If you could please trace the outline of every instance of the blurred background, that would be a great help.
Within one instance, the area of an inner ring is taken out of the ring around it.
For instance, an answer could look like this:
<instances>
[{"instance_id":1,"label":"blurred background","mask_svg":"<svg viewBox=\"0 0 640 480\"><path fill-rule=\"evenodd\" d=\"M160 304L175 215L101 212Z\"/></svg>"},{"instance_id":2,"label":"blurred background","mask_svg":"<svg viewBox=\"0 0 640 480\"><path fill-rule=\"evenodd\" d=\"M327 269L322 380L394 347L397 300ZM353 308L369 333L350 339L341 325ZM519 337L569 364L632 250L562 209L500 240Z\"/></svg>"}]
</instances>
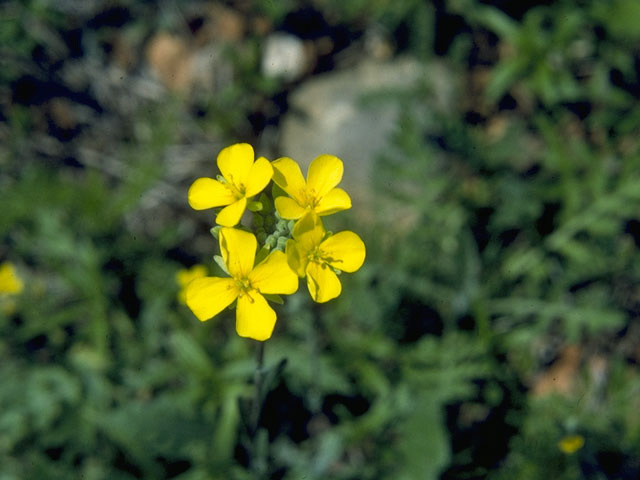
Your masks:
<instances>
[{"instance_id":1,"label":"blurred background","mask_svg":"<svg viewBox=\"0 0 640 480\"><path fill-rule=\"evenodd\" d=\"M266 365L289 360L266 398L260 431L267 479L640 479L640 60L640 3L636 0L239 0L235 1L53 0L7 0L0 9L0 479L254 479L237 399L251 396L256 343L236 336L232 311L201 324L178 299L177 274L197 264L213 265L212 213L190 210L185 193L196 177L216 175L215 157L222 147L245 140L271 160L286 154L304 165L323 152L338 155L345 161L344 186L354 198L353 209L327 219L332 229L357 231L367 243L368 259L359 273L342 276L343 295L326 305L313 306L303 288L280 308L274 337L266 343Z\"/></svg>"}]
</instances>

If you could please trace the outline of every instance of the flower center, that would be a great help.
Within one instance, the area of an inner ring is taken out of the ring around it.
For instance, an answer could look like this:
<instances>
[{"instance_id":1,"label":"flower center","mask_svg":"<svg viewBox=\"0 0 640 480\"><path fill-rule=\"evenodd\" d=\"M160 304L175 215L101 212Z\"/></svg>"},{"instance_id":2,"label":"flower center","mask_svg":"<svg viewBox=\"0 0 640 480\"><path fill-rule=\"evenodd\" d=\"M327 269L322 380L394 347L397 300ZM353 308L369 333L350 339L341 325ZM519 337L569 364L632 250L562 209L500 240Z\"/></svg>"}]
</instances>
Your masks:
<instances>
[{"instance_id":1,"label":"flower center","mask_svg":"<svg viewBox=\"0 0 640 480\"><path fill-rule=\"evenodd\" d=\"M247 278L235 278L235 283L238 288L240 291L240 295L247 294L249 291L254 289L249 279Z\"/></svg>"},{"instance_id":2,"label":"flower center","mask_svg":"<svg viewBox=\"0 0 640 480\"><path fill-rule=\"evenodd\" d=\"M238 297L246 296L251 304L255 301L253 297L253 293L257 293L257 289L253 287L249 279L245 278L243 279L235 279L236 286L238 287L239 291Z\"/></svg>"},{"instance_id":3,"label":"flower center","mask_svg":"<svg viewBox=\"0 0 640 480\"><path fill-rule=\"evenodd\" d=\"M302 193L302 197L304 198L305 204L308 208L314 209L317 205L319 201L319 198L317 198L317 194L316 190L312 188L313 189L305 189Z\"/></svg>"},{"instance_id":4,"label":"flower center","mask_svg":"<svg viewBox=\"0 0 640 480\"><path fill-rule=\"evenodd\" d=\"M242 183L238 183L234 181L233 175L228 174L228 178L221 175L217 175L217 180L225 185L236 200L240 200L246 196L246 185Z\"/></svg>"},{"instance_id":5,"label":"flower center","mask_svg":"<svg viewBox=\"0 0 640 480\"><path fill-rule=\"evenodd\" d=\"M246 186L243 184L237 184L239 185L232 184L231 187L234 197L238 200L246 196Z\"/></svg>"},{"instance_id":6,"label":"flower center","mask_svg":"<svg viewBox=\"0 0 640 480\"><path fill-rule=\"evenodd\" d=\"M227 182L227 186L231 189L232 193L237 200L241 199L241 198L245 197L246 193L246 186L242 183L236 183L230 174Z\"/></svg>"},{"instance_id":7,"label":"flower center","mask_svg":"<svg viewBox=\"0 0 640 480\"><path fill-rule=\"evenodd\" d=\"M323 256L319 248L320 247L316 247L308 253L308 260L311 262L317 263L321 265L323 265L327 263L327 259Z\"/></svg>"}]
</instances>

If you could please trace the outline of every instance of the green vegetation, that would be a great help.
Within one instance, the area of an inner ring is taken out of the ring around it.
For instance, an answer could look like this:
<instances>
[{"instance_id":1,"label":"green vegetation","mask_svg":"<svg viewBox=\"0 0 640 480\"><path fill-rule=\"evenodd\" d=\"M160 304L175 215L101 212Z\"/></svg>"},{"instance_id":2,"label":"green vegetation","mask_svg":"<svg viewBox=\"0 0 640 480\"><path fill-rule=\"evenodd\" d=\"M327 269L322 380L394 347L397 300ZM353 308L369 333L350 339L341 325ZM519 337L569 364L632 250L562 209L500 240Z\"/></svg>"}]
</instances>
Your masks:
<instances>
[{"instance_id":1,"label":"green vegetation","mask_svg":"<svg viewBox=\"0 0 640 480\"><path fill-rule=\"evenodd\" d=\"M367 243L368 258L359 273L342 277L343 295L324 306L313 305L303 288L280 308L275 333L266 345L265 364L270 371L261 422L252 450L243 408L253 395L256 342L236 337L232 311L202 324L177 299L176 272L200 262L215 268L209 224L187 206L186 190L194 178L213 174L215 156L223 146L245 140L259 147L266 125L278 122L290 84L261 76L259 50L263 36L290 23L297 1L225 2L242 28L213 39L226 70L217 72L216 90L166 88L148 78L148 46L157 32L170 32L191 48L203 34L202 2L93 1L80 8L69 2L8 0L0 8L0 135L0 262L11 261L25 285L21 294L0 296L0 480L78 478L89 479L335 479L634 479L640 477L640 376L640 103L640 8L635 0L563 0L556 2L310 0L304 7L320 33L349 32L318 54L316 72L340 67L339 55L358 55L364 33L374 27L387 33L396 54L446 64L459 91L452 105L442 108L427 79L409 90L387 93L379 101L405 107L397 129L377 161L377 206L381 212L393 204L413 220L398 227L383 213L366 224L347 212L339 214ZM576 434L585 441L574 453L562 450L561 441Z\"/></svg>"}]
</instances>

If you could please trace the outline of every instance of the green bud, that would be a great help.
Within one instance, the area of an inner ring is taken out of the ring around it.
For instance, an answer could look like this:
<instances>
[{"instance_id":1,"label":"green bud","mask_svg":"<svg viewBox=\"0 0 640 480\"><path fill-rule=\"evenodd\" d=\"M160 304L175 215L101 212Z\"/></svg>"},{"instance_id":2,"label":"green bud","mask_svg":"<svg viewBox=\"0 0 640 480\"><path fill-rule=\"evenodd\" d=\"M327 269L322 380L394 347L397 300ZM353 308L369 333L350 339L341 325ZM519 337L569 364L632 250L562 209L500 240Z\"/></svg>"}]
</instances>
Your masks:
<instances>
[{"instance_id":1,"label":"green bud","mask_svg":"<svg viewBox=\"0 0 640 480\"><path fill-rule=\"evenodd\" d=\"M252 201L248 202L247 207L250 211L255 212L259 212L263 210L263 205L261 202L257 201Z\"/></svg>"},{"instance_id":2,"label":"green bud","mask_svg":"<svg viewBox=\"0 0 640 480\"><path fill-rule=\"evenodd\" d=\"M256 237L259 243L261 244L265 244L267 239L267 235L265 231L263 230L258 233L257 233Z\"/></svg>"},{"instance_id":3,"label":"green bud","mask_svg":"<svg viewBox=\"0 0 640 480\"><path fill-rule=\"evenodd\" d=\"M264 224L264 217L261 215L257 215L259 214L253 216L253 223L255 227L262 227Z\"/></svg>"},{"instance_id":4,"label":"green bud","mask_svg":"<svg viewBox=\"0 0 640 480\"><path fill-rule=\"evenodd\" d=\"M277 240L276 247L279 251L280 250L284 251L288 238L283 236L284 237L279 237Z\"/></svg>"}]
</instances>

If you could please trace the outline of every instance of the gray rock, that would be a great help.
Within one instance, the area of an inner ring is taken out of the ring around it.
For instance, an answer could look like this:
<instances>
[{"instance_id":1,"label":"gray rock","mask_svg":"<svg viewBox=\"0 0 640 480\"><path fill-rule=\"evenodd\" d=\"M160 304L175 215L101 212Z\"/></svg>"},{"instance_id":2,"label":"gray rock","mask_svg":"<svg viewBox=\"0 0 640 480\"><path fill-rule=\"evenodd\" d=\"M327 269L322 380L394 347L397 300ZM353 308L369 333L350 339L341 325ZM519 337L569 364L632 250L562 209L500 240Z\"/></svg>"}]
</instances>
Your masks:
<instances>
[{"instance_id":1,"label":"gray rock","mask_svg":"<svg viewBox=\"0 0 640 480\"><path fill-rule=\"evenodd\" d=\"M320 76L305 83L290 96L291 111L283 120L279 150L282 155L290 157L300 163L304 173L310 162L318 155L328 153L338 156L345 163L345 172L342 185L352 196L355 212L367 215L373 207L375 164L379 155L389 148L390 137L396 129L401 107L395 96L383 94L408 90L417 82L429 77L444 79L441 83L443 94L437 96L441 102L451 103L443 97L452 96L446 87L451 83L445 70L425 65L414 59L405 58L386 62L365 60L353 68ZM438 91L438 79L431 83Z\"/></svg>"}]
</instances>

